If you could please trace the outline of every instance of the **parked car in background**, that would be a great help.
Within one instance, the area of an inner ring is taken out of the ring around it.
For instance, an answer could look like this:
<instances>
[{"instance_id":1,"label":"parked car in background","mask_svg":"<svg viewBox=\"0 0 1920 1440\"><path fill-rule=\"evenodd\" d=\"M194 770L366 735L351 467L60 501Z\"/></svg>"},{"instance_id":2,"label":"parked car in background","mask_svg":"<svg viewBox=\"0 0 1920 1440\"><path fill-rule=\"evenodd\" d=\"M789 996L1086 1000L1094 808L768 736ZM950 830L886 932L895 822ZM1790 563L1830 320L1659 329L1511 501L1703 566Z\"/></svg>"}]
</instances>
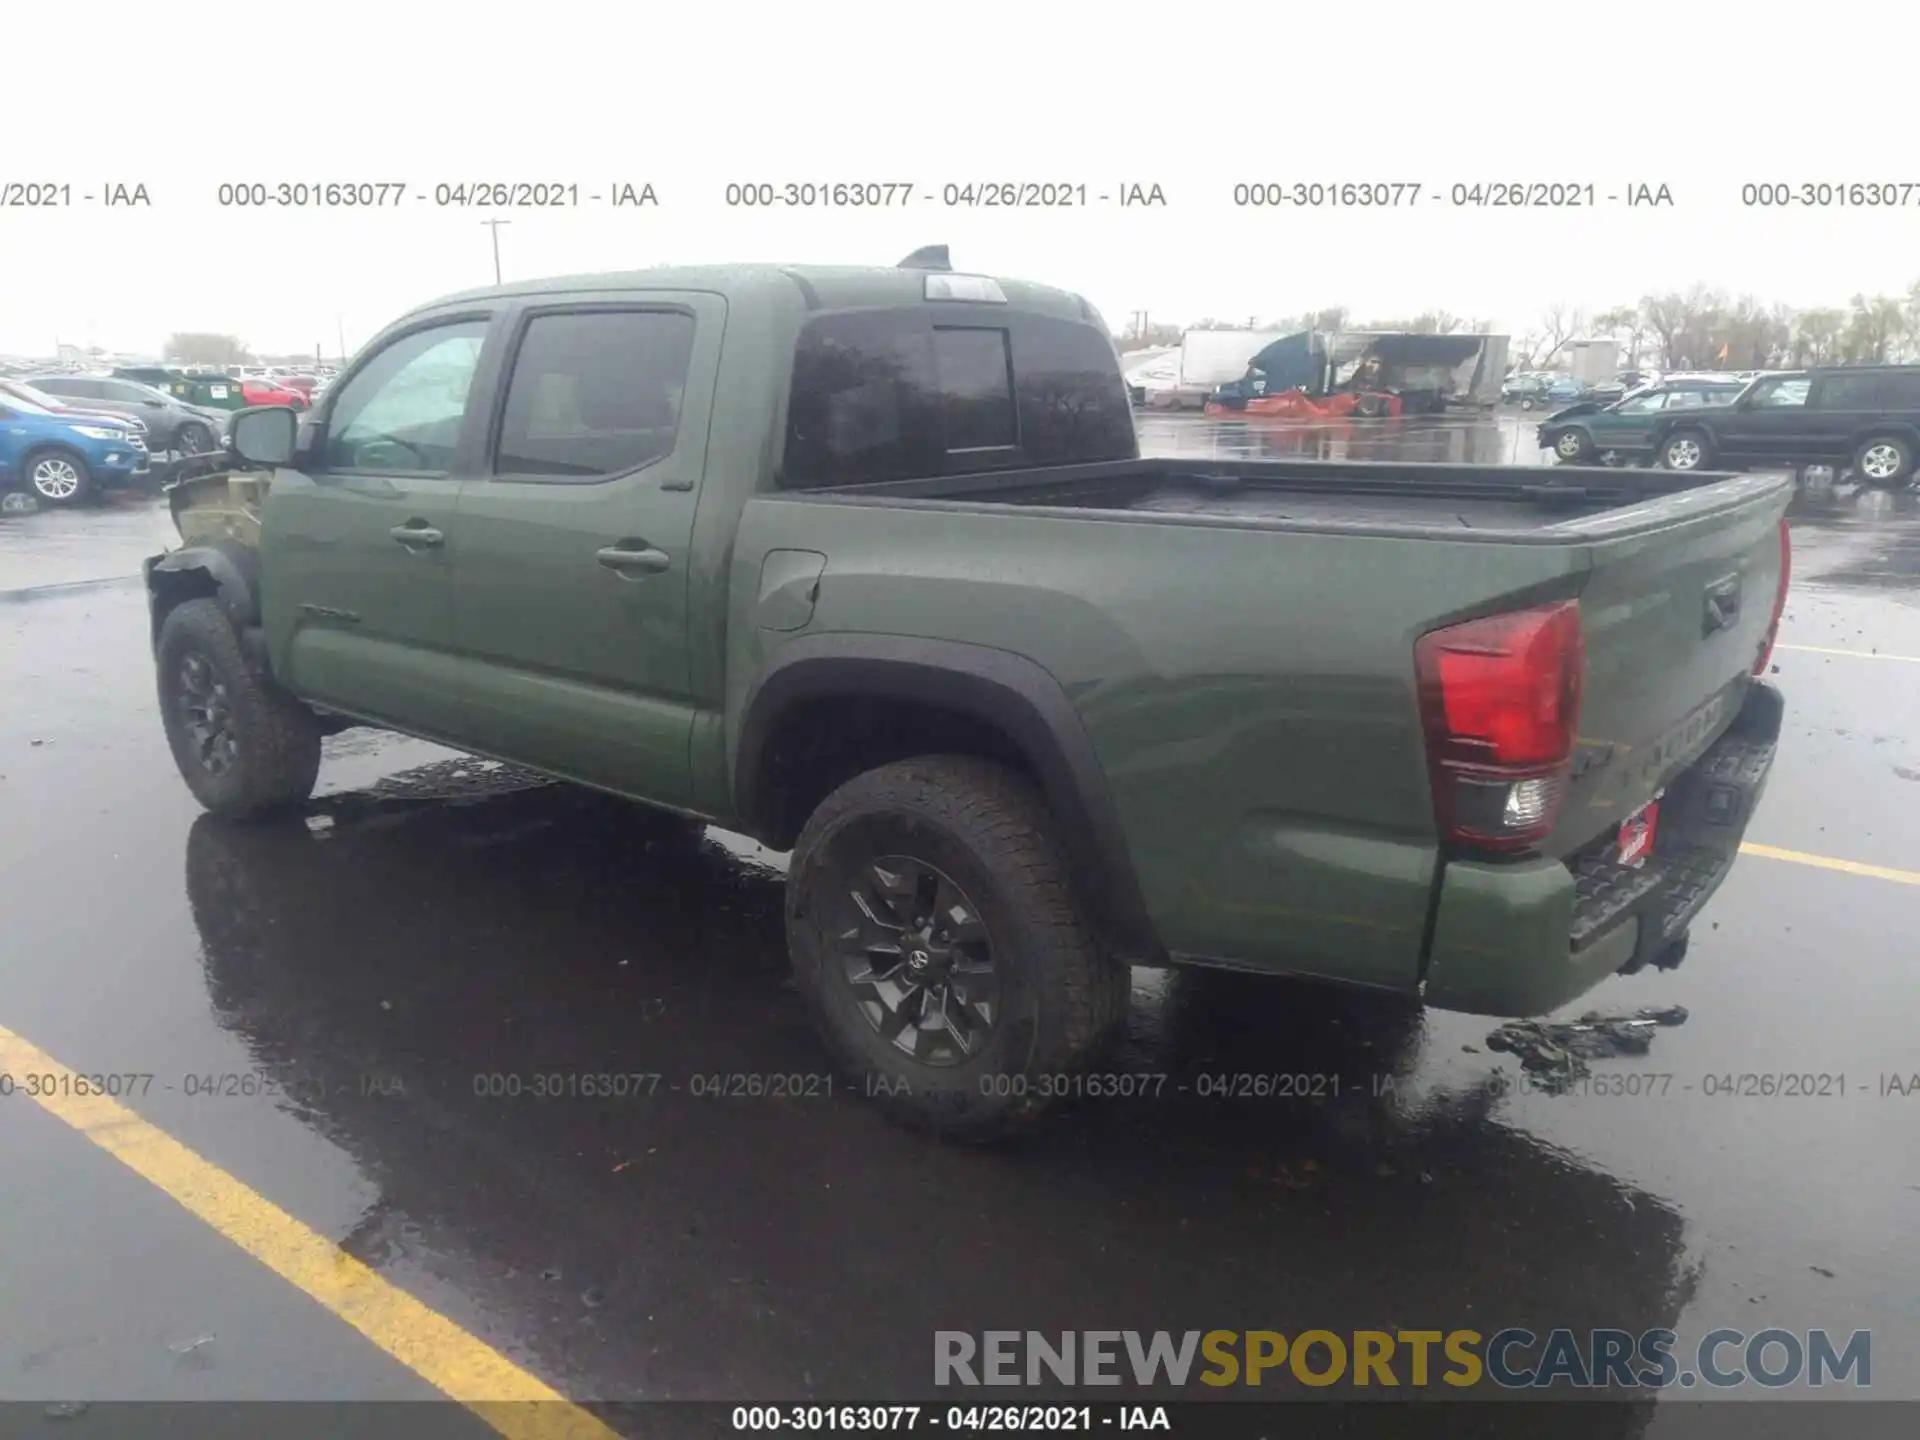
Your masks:
<instances>
[{"instance_id":1,"label":"parked car in background","mask_svg":"<svg viewBox=\"0 0 1920 1440\"><path fill-rule=\"evenodd\" d=\"M208 453L216 448L224 431L225 416L217 410L194 405L145 383L113 376L44 375L30 378L33 387L59 399L143 421L153 451L187 454Z\"/></svg>"},{"instance_id":2,"label":"parked car in background","mask_svg":"<svg viewBox=\"0 0 1920 1440\"><path fill-rule=\"evenodd\" d=\"M1537 408L1540 404L1545 391L1554 377L1540 372L1514 372L1502 382L1501 397L1502 402L1517 403L1523 410Z\"/></svg>"},{"instance_id":3,"label":"parked car in background","mask_svg":"<svg viewBox=\"0 0 1920 1440\"><path fill-rule=\"evenodd\" d=\"M148 446L146 422L138 417L120 415L103 408L91 408L82 403L72 402L34 387L23 380L0 379L0 399L11 396L50 412L80 419L105 419L117 421L127 420Z\"/></svg>"},{"instance_id":4,"label":"parked car in background","mask_svg":"<svg viewBox=\"0 0 1920 1440\"><path fill-rule=\"evenodd\" d=\"M290 388L278 381L263 379L244 379L239 382L244 408L264 406L288 406L297 410L306 410L311 404L309 396L301 390Z\"/></svg>"},{"instance_id":5,"label":"parked car in background","mask_svg":"<svg viewBox=\"0 0 1920 1440\"><path fill-rule=\"evenodd\" d=\"M295 390L311 399L319 383L317 376L309 373L290 373L274 377L273 382L285 388Z\"/></svg>"},{"instance_id":6,"label":"parked car in background","mask_svg":"<svg viewBox=\"0 0 1920 1440\"><path fill-rule=\"evenodd\" d=\"M1912 484L1920 451L1920 365L1852 366L1764 374L1745 387L1729 406L1661 416L1653 440L1662 466L1675 470L1758 467L1850 469L1860 483L1881 489Z\"/></svg>"},{"instance_id":7,"label":"parked car in background","mask_svg":"<svg viewBox=\"0 0 1920 1440\"><path fill-rule=\"evenodd\" d=\"M1550 415L1536 430L1538 444L1562 464L1615 463L1650 460L1653 456L1653 438L1659 422L1667 415L1691 409L1731 404L1745 387L1731 380L1673 380L1645 387L1610 403L1593 397Z\"/></svg>"},{"instance_id":8,"label":"parked car in background","mask_svg":"<svg viewBox=\"0 0 1920 1440\"><path fill-rule=\"evenodd\" d=\"M131 380L165 390L184 373L178 367L158 366L124 366L114 368L109 372L112 378Z\"/></svg>"},{"instance_id":9,"label":"parked car in background","mask_svg":"<svg viewBox=\"0 0 1920 1440\"><path fill-rule=\"evenodd\" d=\"M131 422L123 418L59 413L11 393L0 396L0 488L22 486L44 503L62 506L80 504L98 491L130 483L150 473L149 451Z\"/></svg>"}]
</instances>

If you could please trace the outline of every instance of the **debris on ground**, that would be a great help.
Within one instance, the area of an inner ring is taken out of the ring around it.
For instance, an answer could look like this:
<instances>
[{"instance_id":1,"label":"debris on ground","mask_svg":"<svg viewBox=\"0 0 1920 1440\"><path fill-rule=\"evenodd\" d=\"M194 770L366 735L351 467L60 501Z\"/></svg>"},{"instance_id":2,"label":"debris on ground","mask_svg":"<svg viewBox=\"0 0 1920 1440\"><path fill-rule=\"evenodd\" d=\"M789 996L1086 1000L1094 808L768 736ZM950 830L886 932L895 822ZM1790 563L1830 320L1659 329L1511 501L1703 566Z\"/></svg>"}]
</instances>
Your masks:
<instances>
[{"instance_id":1,"label":"debris on ground","mask_svg":"<svg viewBox=\"0 0 1920 1440\"><path fill-rule=\"evenodd\" d=\"M1682 1024L1689 1017L1686 1008L1677 1006L1643 1007L1627 1016L1607 1016L1590 1011L1571 1022L1513 1021L1501 1026L1486 1036L1488 1050L1516 1055L1525 1071L1537 1078L1548 1091L1564 1090L1589 1073L1585 1060L1648 1053L1657 1029Z\"/></svg>"}]
</instances>

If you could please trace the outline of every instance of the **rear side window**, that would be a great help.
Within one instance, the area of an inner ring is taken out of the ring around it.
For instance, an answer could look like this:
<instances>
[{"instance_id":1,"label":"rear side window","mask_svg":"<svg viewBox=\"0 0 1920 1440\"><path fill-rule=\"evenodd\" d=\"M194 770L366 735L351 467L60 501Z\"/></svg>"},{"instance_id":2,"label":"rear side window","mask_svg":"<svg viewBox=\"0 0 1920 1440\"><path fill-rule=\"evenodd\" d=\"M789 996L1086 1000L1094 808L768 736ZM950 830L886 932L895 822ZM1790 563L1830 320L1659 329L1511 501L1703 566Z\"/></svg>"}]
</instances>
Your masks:
<instances>
[{"instance_id":1,"label":"rear side window","mask_svg":"<svg viewBox=\"0 0 1920 1440\"><path fill-rule=\"evenodd\" d=\"M1920 410L1920 369L1887 372L1882 375L1878 395L1878 403L1882 408L1904 410Z\"/></svg>"},{"instance_id":2,"label":"rear side window","mask_svg":"<svg viewBox=\"0 0 1920 1440\"><path fill-rule=\"evenodd\" d=\"M926 307L846 312L818 316L805 327L797 346L781 484L793 488L862 484L1046 464L1132 458L1136 446L1131 409L1110 341L1098 327L1031 313L997 313L975 324Z\"/></svg>"},{"instance_id":3,"label":"rear side window","mask_svg":"<svg viewBox=\"0 0 1920 1440\"><path fill-rule=\"evenodd\" d=\"M535 316L526 327L509 380L494 468L495 475L527 475L588 480L624 473L669 455L674 446L690 364L695 321L682 311L596 311Z\"/></svg>"},{"instance_id":4,"label":"rear side window","mask_svg":"<svg viewBox=\"0 0 1920 1440\"><path fill-rule=\"evenodd\" d=\"M1812 382L1806 378L1793 378L1757 382L1750 393L1749 406L1756 409L1794 408L1806 405Z\"/></svg>"},{"instance_id":5,"label":"rear side window","mask_svg":"<svg viewBox=\"0 0 1920 1440\"><path fill-rule=\"evenodd\" d=\"M1883 383L1882 376L1869 373L1857 374L1838 374L1828 376L1820 389L1819 408L1838 410L1861 410L1875 408L1879 401L1879 392Z\"/></svg>"}]
</instances>

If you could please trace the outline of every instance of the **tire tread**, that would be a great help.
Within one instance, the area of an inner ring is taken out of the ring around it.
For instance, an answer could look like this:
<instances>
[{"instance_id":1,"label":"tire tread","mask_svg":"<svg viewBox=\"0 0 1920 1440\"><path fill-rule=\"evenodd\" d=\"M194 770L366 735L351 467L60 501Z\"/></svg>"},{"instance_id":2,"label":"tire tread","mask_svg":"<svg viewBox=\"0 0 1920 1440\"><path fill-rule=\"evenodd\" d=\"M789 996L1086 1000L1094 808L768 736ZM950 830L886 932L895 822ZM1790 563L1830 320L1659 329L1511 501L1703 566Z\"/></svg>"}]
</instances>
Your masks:
<instances>
[{"instance_id":1,"label":"tire tread","mask_svg":"<svg viewBox=\"0 0 1920 1440\"><path fill-rule=\"evenodd\" d=\"M237 819L252 818L303 803L310 796L318 777L321 732L315 715L250 663L227 613L214 598L198 598L182 602L167 614L161 628L156 657L163 721L184 779L204 806L215 813ZM165 688L178 651L187 642L207 653L227 683L239 730L241 755L237 786L210 791L206 774L189 765L180 748L184 741Z\"/></svg>"},{"instance_id":2,"label":"tire tread","mask_svg":"<svg viewBox=\"0 0 1920 1440\"><path fill-rule=\"evenodd\" d=\"M1040 1013L1028 1072L1047 1075L1081 1068L1123 1023L1130 994L1130 968L1106 953L1072 883L1068 862L1043 801L1030 782L1003 765L967 755L928 755L885 765L855 777L828 796L810 817L794 850L789 899L789 928L800 986L842 1064L856 1076L871 1072L869 1059L834 1026L817 991L822 977L807 973L796 909L810 857L844 822L863 815L902 809L925 816L958 837L993 877L1023 933L1014 940L1029 965ZM874 1099L907 1123L958 1138L992 1138L1029 1123L1049 1106L1031 1095L997 1109L931 1113L917 1093L902 1097L875 1092Z\"/></svg>"}]
</instances>

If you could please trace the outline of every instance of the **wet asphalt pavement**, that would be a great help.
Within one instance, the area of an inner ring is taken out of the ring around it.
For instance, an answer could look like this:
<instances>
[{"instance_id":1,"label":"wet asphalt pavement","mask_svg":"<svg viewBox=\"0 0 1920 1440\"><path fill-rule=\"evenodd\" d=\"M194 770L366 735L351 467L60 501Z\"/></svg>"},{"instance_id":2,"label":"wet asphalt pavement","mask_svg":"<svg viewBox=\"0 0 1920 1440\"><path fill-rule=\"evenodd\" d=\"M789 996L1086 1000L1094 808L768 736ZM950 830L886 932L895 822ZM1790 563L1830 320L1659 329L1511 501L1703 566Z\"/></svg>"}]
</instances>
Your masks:
<instances>
[{"instance_id":1,"label":"wet asphalt pavement","mask_svg":"<svg viewBox=\"0 0 1920 1440\"><path fill-rule=\"evenodd\" d=\"M1920 1399L1920 1096L1881 1095L1879 1077L1920 1072L1920 884L1750 854L1703 916L1681 970L1612 979L1575 1009L1681 1003L1692 1016L1644 1055L1595 1062L1651 1093L1547 1095L1515 1087L1516 1065L1484 1048L1491 1021L1406 1009L1294 984L1139 972L1121 1068L1170 1077L1161 1099L1078 1103L1012 1150L950 1149L903 1134L843 1087L805 1100L708 1098L702 1076L825 1073L823 1057L785 980L779 859L728 835L678 845L632 810L409 741L354 731L332 740L309 822L237 831L201 815L176 775L155 717L138 560L173 538L163 505L135 498L101 509L0 519L0 1023L77 1070L152 1074L139 1114L568 1395L582 1399L905 1399L929 1396L935 1329L1676 1328L1872 1330L1876 1397ZM0 1106L0 1400L421 1397L425 1383L59 1121L16 1093ZM1796 503L1793 593L1776 662L1789 709L1783 749L1750 842L1912 874L1920 861L1920 499L1817 484ZM1150 452L1532 461L1531 420L1339 431L1153 416L1142 423ZM659 1075L651 1096L609 1100L488 1097L499 1077L561 1072ZM1203 1101L1180 1083L1221 1071L1339 1075L1337 1099ZM1708 1095L1710 1076L1844 1074L1845 1097ZM1589 1426L1594 1434L1669 1434L1676 1406L1651 1406ZM272 1094L207 1094L244 1075Z\"/></svg>"}]
</instances>

